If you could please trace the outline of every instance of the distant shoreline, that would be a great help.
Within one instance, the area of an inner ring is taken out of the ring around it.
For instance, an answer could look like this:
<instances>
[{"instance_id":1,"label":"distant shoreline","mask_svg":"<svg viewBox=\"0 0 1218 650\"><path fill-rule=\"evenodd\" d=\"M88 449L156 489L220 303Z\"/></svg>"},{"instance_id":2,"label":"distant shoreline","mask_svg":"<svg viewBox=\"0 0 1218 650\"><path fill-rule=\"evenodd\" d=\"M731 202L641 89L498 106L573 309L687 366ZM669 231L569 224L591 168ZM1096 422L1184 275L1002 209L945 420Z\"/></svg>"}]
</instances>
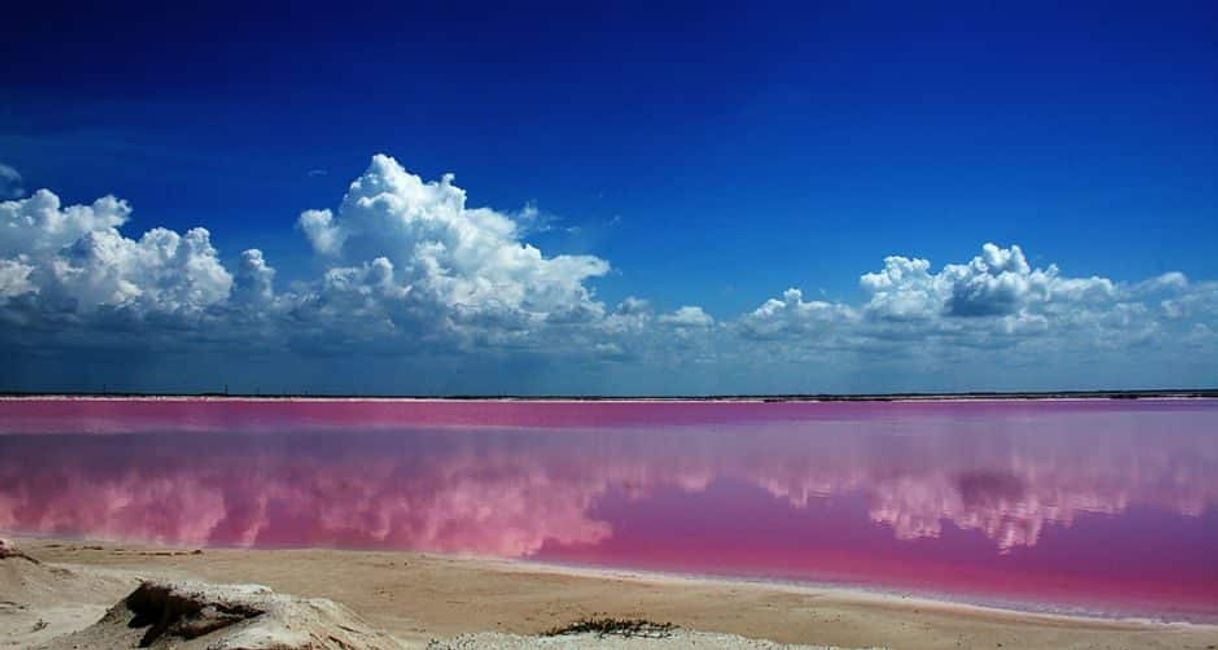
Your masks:
<instances>
[{"instance_id":1,"label":"distant shoreline","mask_svg":"<svg viewBox=\"0 0 1218 650\"><path fill-rule=\"evenodd\" d=\"M66 400L267 401L287 401L466 402L635 403L639 402L676 403L703 402L713 403L860 402L1020 401L1035 400L1114 400L1211 399L1218 398L1218 389L1201 389L993 392L931 393L821 394L652 396L646 395L601 396L555 395L443 395L325 394L182 393L87 392L71 393L0 392L0 401L37 400Z\"/></svg>"}]
</instances>

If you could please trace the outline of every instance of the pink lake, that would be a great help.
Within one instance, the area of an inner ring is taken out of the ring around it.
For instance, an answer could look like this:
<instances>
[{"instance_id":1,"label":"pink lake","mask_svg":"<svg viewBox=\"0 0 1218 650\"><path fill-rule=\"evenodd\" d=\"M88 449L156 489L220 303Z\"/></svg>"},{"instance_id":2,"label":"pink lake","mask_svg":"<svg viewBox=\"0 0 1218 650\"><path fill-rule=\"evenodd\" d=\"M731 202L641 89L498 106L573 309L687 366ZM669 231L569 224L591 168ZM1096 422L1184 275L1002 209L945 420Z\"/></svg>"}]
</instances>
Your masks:
<instances>
[{"instance_id":1,"label":"pink lake","mask_svg":"<svg viewBox=\"0 0 1218 650\"><path fill-rule=\"evenodd\" d=\"M803 403L126 400L0 400L0 529L8 533L86 537L205 546L405 549L576 564L842 585L1024 608L1213 621L1218 617L1218 400Z\"/></svg>"}]
</instances>

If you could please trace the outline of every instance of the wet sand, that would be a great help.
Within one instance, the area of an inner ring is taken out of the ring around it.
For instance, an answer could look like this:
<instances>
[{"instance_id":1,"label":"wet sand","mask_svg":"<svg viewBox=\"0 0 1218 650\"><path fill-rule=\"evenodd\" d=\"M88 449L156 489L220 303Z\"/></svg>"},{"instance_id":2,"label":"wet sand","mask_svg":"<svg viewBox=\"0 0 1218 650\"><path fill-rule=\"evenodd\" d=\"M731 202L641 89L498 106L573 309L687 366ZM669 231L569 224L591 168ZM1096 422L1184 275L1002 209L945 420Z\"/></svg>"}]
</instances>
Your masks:
<instances>
[{"instance_id":1,"label":"wet sand","mask_svg":"<svg viewBox=\"0 0 1218 650\"><path fill-rule=\"evenodd\" d=\"M68 606L73 598L90 600L97 609L124 596L136 577L191 578L220 583L258 583L297 596L329 598L346 605L370 623L413 645L422 646L432 639L486 631L535 634L593 615L670 622L686 628L782 642L857 647L926 648L1218 648L1218 626L1074 617L994 609L915 598L858 591L551 566L523 562L399 552L300 550L189 549L89 541L17 538L22 550L43 562L111 576L131 576L131 580L101 581L93 592L57 594Z\"/></svg>"}]
</instances>

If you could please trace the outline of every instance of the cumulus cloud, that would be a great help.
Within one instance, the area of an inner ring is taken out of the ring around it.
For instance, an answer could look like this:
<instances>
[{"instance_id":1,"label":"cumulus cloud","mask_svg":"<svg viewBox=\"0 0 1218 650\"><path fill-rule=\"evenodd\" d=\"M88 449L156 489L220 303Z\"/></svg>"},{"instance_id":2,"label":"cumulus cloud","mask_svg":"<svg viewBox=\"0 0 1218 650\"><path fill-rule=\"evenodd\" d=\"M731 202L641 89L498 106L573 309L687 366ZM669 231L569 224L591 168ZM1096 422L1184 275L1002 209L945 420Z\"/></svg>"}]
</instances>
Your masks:
<instances>
[{"instance_id":1,"label":"cumulus cloud","mask_svg":"<svg viewBox=\"0 0 1218 650\"><path fill-rule=\"evenodd\" d=\"M824 335L843 324L857 319L856 311L850 306L823 301L805 301L801 290L789 287L779 299L770 299L753 311L740 318L741 331L750 338L769 339Z\"/></svg>"},{"instance_id":2,"label":"cumulus cloud","mask_svg":"<svg viewBox=\"0 0 1218 650\"><path fill-rule=\"evenodd\" d=\"M233 280L220 262L207 229L195 228L182 235L163 228L152 228L135 241L118 231L132 213L129 204L109 195L90 205L62 206L59 197L44 188L29 197L0 203L0 265L4 270L2 282L6 296L37 293L45 306L61 311L88 313L103 308L124 308L136 313L197 311L226 300Z\"/></svg>"},{"instance_id":3,"label":"cumulus cloud","mask_svg":"<svg viewBox=\"0 0 1218 650\"><path fill-rule=\"evenodd\" d=\"M0 202L0 256L53 254L90 233L110 231L124 224L132 213L127 203L112 196L103 197L88 205L75 205L64 208L58 196L45 188L24 199Z\"/></svg>"},{"instance_id":4,"label":"cumulus cloud","mask_svg":"<svg viewBox=\"0 0 1218 650\"><path fill-rule=\"evenodd\" d=\"M163 228L154 228L137 240L128 239L114 230L92 232L79 239L50 261L56 287L75 300L77 309L85 311L104 306L129 307L139 311L177 312L198 310L227 299L233 279L217 258L217 250L211 245L209 232L203 228L193 228L183 235Z\"/></svg>"},{"instance_id":5,"label":"cumulus cloud","mask_svg":"<svg viewBox=\"0 0 1218 650\"><path fill-rule=\"evenodd\" d=\"M22 185L23 178L18 171L12 167L6 164L0 163L0 199L20 198L24 193Z\"/></svg>"},{"instance_id":6,"label":"cumulus cloud","mask_svg":"<svg viewBox=\"0 0 1218 650\"><path fill-rule=\"evenodd\" d=\"M930 273L930 261L923 259L914 259L897 256L891 256L884 259L884 269L878 272L864 274L860 279L861 286L871 296L866 308L870 313L895 320L924 319L937 315L940 310L942 288Z\"/></svg>"},{"instance_id":7,"label":"cumulus cloud","mask_svg":"<svg viewBox=\"0 0 1218 650\"><path fill-rule=\"evenodd\" d=\"M274 298L273 282L276 271L268 265L261 250L255 249L249 249L242 252L237 273L234 279L233 290L233 298L236 302L258 305L264 305L270 303Z\"/></svg>"},{"instance_id":8,"label":"cumulus cloud","mask_svg":"<svg viewBox=\"0 0 1218 650\"><path fill-rule=\"evenodd\" d=\"M1056 265L1034 269L1019 246L1003 247L987 242L978 254L966 263L948 263L935 272L929 260L902 256L887 256L881 270L864 274L859 281L867 300L857 307L839 302L805 301L799 289L788 289L781 298L771 299L739 320L739 330L747 337L763 340L798 340L811 352L845 348L868 351L939 353L971 349L1021 346L1080 350L1129 346L1155 340L1170 345L1170 328L1163 327L1167 314L1197 313L1212 301L1202 296L1208 284L1190 284L1182 274L1174 273L1140 283L1122 284L1103 277L1073 277L1064 275Z\"/></svg>"},{"instance_id":9,"label":"cumulus cloud","mask_svg":"<svg viewBox=\"0 0 1218 650\"><path fill-rule=\"evenodd\" d=\"M1018 244L1004 249L992 243L985 243L980 254L966 264L948 264L938 273L931 273L929 260L893 256L886 258L883 271L862 275L860 285L870 296L865 309L872 315L893 320L926 319L940 316L967 317L1005 316L1023 312L1035 304L1056 300L1076 302L1112 298L1116 285L1104 278L1063 278L1056 266L1033 270Z\"/></svg>"},{"instance_id":10,"label":"cumulus cloud","mask_svg":"<svg viewBox=\"0 0 1218 650\"><path fill-rule=\"evenodd\" d=\"M129 332L129 349L156 340L187 353L198 339L242 349L272 346L305 360L322 354L472 354L509 366L530 355L577 366L586 377L601 377L606 366L672 373L689 362L720 369L697 377L733 377L734 370L751 369L773 380L764 364L793 362L821 377L841 376L841 371L923 373L932 365L979 369L1062 359L1071 354L1106 358L1135 348L1152 352L1166 370L1174 359L1218 361L1218 282L1194 281L1175 271L1134 283L1065 273L1055 265L1033 266L1020 246L985 243L972 258L939 266L917 256L893 255L859 278L862 300L811 299L792 287L743 314L715 317L698 305L663 307L636 296L609 307L595 294L595 282L610 272L609 262L597 256L544 253L526 239L529 229L543 228L547 217L533 203L516 212L471 206L452 174L428 182L385 155L376 155L334 207L301 211L296 226L320 267L316 274L282 283L272 262L258 248L241 251L228 269L204 227L178 232L162 228L131 233L132 205L112 195L81 205L66 205L49 189L0 204L0 346L37 349L71 339L75 345L102 345L93 334L107 327ZM751 383L718 385L728 393L751 389ZM767 390L809 389L812 385L764 385ZM1202 372L1186 384L1214 378ZM909 360L904 370L891 364Z\"/></svg>"},{"instance_id":11,"label":"cumulus cloud","mask_svg":"<svg viewBox=\"0 0 1218 650\"><path fill-rule=\"evenodd\" d=\"M28 293L37 292L38 288L30 280L30 275L34 271L33 267L25 263L20 259L11 260L5 259L0 259L0 304L7 303L7 299Z\"/></svg>"},{"instance_id":12,"label":"cumulus cloud","mask_svg":"<svg viewBox=\"0 0 1218 650\"><path fill-rule=\"evenodd\" d=\"M335 225L333 215L330 210L307 210L301 214L298 220L298 225L305 234L315 251L324 255L336 255L340 252L342 245L342 234Z\"/></svg>"},{"instance_id":13,"label":"cumulus cloud","mask_svg":"<svg viewBox=\"0 0 1218 650\"><path fill-rule=\"evenodd\" d=\"M696 306L683 306L671 313L660 316L659 321L664 324L679 328L706 328L711 327L714 323L714 319L700 307Z\"/></svg>"},{"instance_id":14,"label":"cumulus cloud","mask_svg":"<svg viewBox=\"0 0 1218 650\"><path fill-rule=\"evenodd\" d=\"M409 304L385 305L388 318L427 311L427 323L444 322L453 328L506 327L518 329L536 327L548 321L585 321L603 316L604 306L596 300L585 281L608 273L609 263L590 255L562 255L547 257L538 249L522 240L519 224L506 214L491 209L467 207L466 192L455 184L451 173L429 183L405 170L394 158L377 154L366 171L351 184L337 211L311 209L302 213L298 223L316 252L338 265L327 274L326 289L372 295ZM371 284L365 289L352 284L366 281Z\"/></svg>"},{"instance_id":15,"label":"cumulus cloud","mask_svg":"<svg viewBox=\"0 0 1218 650\"><path fill-rule=\"evenodd\" d=\"M1019 311L1028 301L1047 298L1049 281L1053 274L1053 268L1047 273L1038 269L1033 272L1018 245L1005 250L990 242L982 247L982 254L976 257L966 265L950 265L942 271L950 289L947 304L947 313L954 316L986 316L1010 314Z\"/></svg>"}]
</instances>

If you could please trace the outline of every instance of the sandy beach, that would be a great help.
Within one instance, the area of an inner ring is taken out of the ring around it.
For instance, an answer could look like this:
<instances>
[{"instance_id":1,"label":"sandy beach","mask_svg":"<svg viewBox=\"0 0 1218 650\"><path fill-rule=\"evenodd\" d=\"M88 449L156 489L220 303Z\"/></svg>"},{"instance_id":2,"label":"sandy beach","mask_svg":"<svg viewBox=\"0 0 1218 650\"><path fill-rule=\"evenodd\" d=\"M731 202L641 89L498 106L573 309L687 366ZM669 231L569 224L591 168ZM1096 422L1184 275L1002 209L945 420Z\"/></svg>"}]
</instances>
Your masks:
<instances>
[{"instance_id":1,"label":"sandy beach","mask_svg":"<svg viewBox=\"0 0 1218 650\"><path fill-rule=\"evenodd\" d=\"M15 543L50 575L72 576L73 582L38 584L9 564L0 575L4 605L0 610L0 647L26 647L91 624L143 579L191 579L217 583L256 583L286 594L333 599L410 647L425 647L428 641L472 633L494 632L532 635L594 615L645 619L690 629L786 643L845 647L936 648L1193 648L1211 650L1218 646L1218 626L1136 620L1114 620L1011 611L860 591L561 567L520 562L411 553L304 550L195 549L72 540L17 538Z\"/></svg>"}]
</instances>

